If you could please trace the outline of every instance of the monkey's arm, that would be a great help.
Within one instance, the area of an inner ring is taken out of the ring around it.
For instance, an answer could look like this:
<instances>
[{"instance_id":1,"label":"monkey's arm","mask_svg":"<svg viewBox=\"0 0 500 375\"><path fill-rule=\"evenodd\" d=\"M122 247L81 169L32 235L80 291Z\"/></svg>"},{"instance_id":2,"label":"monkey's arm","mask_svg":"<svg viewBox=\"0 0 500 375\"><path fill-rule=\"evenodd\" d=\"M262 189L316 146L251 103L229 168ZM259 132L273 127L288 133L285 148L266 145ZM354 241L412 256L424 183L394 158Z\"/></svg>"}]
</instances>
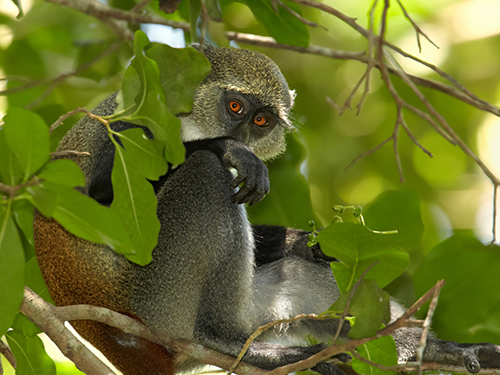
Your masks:
<instances>
[{"instance_id":1,"label":"monkey's arm","mask_svg":"<svg viewBox=\"0 0 500 375\"><path fill-rule=\"evenodd\" d=\"M186 159L195 152L201 150L207 150L213 152L219 159L224 167L228 169L233 168L238 172L231 185L231 188L235 189L243 183L239 190L232 196L233 201L241 204L244 203L254 204L261 200L270 190L267 168L260 158L255 155L251 148L247 146L242 142L230 137L222 137L218 138L195 141L185 143L186 151Z\"/></svg>"},{"instance_id":2,"label":"monkey's arm","mask_svg":"<svg viewBox=\"0 0 500 375\"><path fill-rule=\"evenodd\" d=\"M312 261L320 259L329 262L336 261L336 259L325 255L321 250L319 244L311 247L307 246L309 232L286 227L266 225L253 225L253 231L255 242L255 261L257 267L277 260L289 256L297 256Z\"/></svg>"},{"instance_id":3,"label":"monkey's arm","mask_svg":"<svg viewBox=\"0 0 500 375\"><path fill-rule=\"evenodd\" d=\"M250 148L241 142L229 137L210 139L188 142L184 144L186 148L186 160L195 152L201 150L207 150L213 152L227 169L233 168L238 172L231 185L231 188L236 189L239 185L244 183L232 197L233 202L254 204L261 200L270 190L267 167L253 152ZM100 203L106 205L111 204L113 197L111 175L115 152L111 142L110 144L100 156L100 162L89 185L89 195ZM170 169L167 174L163 176L157 181L151 181L156 193L175 170ZM136 125L120 122L113 125L114 130L122 131L126 129L140 127Z\"/></svg>"}]
</instances>

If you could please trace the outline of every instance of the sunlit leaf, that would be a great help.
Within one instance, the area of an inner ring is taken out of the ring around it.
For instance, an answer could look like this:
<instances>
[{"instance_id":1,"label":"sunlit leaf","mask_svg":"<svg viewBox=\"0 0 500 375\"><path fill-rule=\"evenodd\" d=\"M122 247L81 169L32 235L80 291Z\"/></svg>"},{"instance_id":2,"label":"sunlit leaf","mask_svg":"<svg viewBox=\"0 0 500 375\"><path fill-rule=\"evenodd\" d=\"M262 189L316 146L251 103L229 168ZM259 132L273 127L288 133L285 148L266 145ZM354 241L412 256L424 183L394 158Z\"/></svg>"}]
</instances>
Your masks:
<instances>
[{"instance_id":1,"label":"sunlit leaf","mask_svg":"<svg viewBox=\"0 0 500 375\"><path fill-rule=\"evenodd\" d=\"M184 161L185 155L185 149L181 139L181 127L180 120L169 112L165 104L159 101L155 93L149 93L145 100L140 113L144 116L142 122L152 130L155 140L157 140L165 142L164 152L164 156L172 165L179 165ZM165 135L161 137L159 135L160 132Z\"/></svg>"},{"instance_id":2,"label":"sunlit leaf","mask_svg":"<svg viewBox=\"0 0 500 375\"><path fill-rule=\"evenodd\" d=\"M74 161L67 159L59 159L47 164L38 176L40 179L49 181L57 183L61 185L73 187L78 186L85 186L85 178L82 172L78 166Z\"/></svg>"},{"instance_id":3,"label":"sunlit leaf","mask_svg":"<svg viewBox=\"0 0 500 375\"><path fill-rule=\"evenodd\" d=\"M335 223L321 230L317 238L324 253L340 260L331 264L341 294L351 288L368 267L373 266L364 277L376 280L379 287L382 288L397 277L405 270L409 259L408 254L395 244L392 235L382 234L375 234L360 224L346 223Z\"/></svg>"},{"instance_id":4,"label":"sunlit leaf","mask_svg":"<svg viewBox=\"0 0 500 375\"><path fill-rule=\"evenodd\" d=\"M33 223L34 217L34 209L32 204L26 200L23 199L14 201L12 208L16 222L18 226L23 232L25 237L29 244L34 245Z\"/></svg>"},{"instance_id":5,"label":"sunlit leaf","mask_svg":"<svg viewBox=\"0 0 500 375\"><path fill-rule=\"evenodd\" d=\"M143 130L139 128L134 128L123 131L119 133L119 138L128 155L127 160L130 164L129 169L137 171L146 178L152 180L156 180L167 172L168 168L168 164L161 153L155 145L155 141L149 140L145 135Z\"/></svg>"},{"instance_id":6,"label":"sunlit leaf","mask_svg":"<svg viewBox=\"0 0 500 375\"><path fill-rule=\"evenodd\" d=\"M127 257L131 260L139 264L144 265L148 263L152 260L151 254L156 244L160 228L160 224L156 216L156 212L157 202L152 185L133 167L134 163L130 159L134 156L119 146L116 149L113 169L112 174L112 183L114 187L114 198L111 207L111 209L120 219L129 234L136 251L134 255Z\"/></svg>"},{"instance_id":7,"label":"sunlit leaf","mask_svg":"<svg viewBox=\"0 0 500 375\"><path fill-rule=\"evenodd\" d=\"M18 161L15 155L9 147L5 138L5 132L1 126L0 129L0 182L11 186L15 186L21 182L22 177L23 173Z\"/></svg>"},{"instance_id":8,"label":"sunlit leaf","mask_svg":"<svg viewBox=\"0 0 500 375\"><path fill-rule=\"evenodd\" d=\"M396 346L392 336L384 336L360 346L357 349L358 354L368 360L388 367L397 365L398 361ZM352 366L356 373L362 375L393 375L396 373L392 371L383 371L376 367L370 365L355 358L352 358Z\"/></svg>"},{"instance_id":9,"label":"sunlit leaf","mask_svg":"<svg viewBox=\"0 0 500 375\"><path fill-rule=\"evenodd\" d=\"M25 175L25 180L29 179L30 175L36 171L48 161L49 157L49 136L48 127L40 116L30 111L20 108L10 108L4 119L5 123L3 127L5 132L5 138L9 147L15 155Z\"/></svg>"},{"instance_id":10,"label":"sunlit leaf","mask_svg":"<svg viewBox=\"0 0 500 375\"><path fill-rule=\"evenodd\" d=\"M57 203L51 215L43 215L55 218L66 230L80 237L93 242L105 244L117 252L125 254L133 253L133 248L128 235L123 227L119 218L115 213L107 207L101 205L91 198L83 194L72 188L47 181L35 188L42 190L46 190L57 195ZM43 201L35 199L34 202L38 209L40 209L38 203Z\"/></svg>"},{"instance_id":11,"label":"sunlit leaf","mask_svg":"<svg viewBox=\"0 0 500 375\"><path fill-rule=\"evenodd\" d=\"M0 204L0 302L0 337L4 334L11 325L19 308L23 297L24 283L24 263L25 261L24 252L19 234L14 222L4 206Z\"/></svg>"},{"instance_id":12,"label":"sunlit leaf","mask_svg":"<svg viewBox=\"0 0 500 375\"><path fill-rule=\"evenodd\" d=\"M52 359L47 355L42 341L38 336L28 337L17 331L9 331L6 335L9 346L16 358L17 363L16 374L31 375L37 375L41 374L48 375L56 374L56 368Z\"/></svg>"},{"instance_id":13,"label":"sunlit leaf","mask_svg":"<svg viewBox=\"0 0 500 375\"><path fill-rule=\"evenodd\" d=\"M358 286L354 294L351 299L352 288L345 292L329 309L329 311L341 314L343 313L349 298L351 298L348 312L356 318L354 326L348 333L349 337L356 339L373 336L380 328L382 323L387 323L390 319L390 298L389 294L378 287L376 281L371 279L363 279Z\"/></svg>"},{"instance_id":14,"label":"sunlit leaf","mask_svg":"<svg viewBox=\"0 0 500 375\"><path fill-rule=\"evenodd\" d=\"M166 102L167 107L173 114L190 112L192 108L193 96L194 91L203 79L210 71L210 64L204 55L193 48L176 49L164 44L155 44L146 51L146 55L154 60L158 65L160 73L160 80L165 92Z\"/></svg>"}]
</instances>

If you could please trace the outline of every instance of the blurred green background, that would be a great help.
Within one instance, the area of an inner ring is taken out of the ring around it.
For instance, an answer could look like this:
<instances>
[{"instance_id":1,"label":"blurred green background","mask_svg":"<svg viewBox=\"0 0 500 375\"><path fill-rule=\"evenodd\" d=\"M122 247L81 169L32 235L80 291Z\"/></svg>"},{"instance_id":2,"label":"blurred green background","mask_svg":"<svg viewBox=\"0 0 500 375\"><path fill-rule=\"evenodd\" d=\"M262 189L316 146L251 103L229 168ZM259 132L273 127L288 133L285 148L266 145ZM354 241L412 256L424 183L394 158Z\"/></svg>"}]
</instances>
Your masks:
<instances>
[{"instance_id":1,"label":"blurred green background","mask_svg":"<svg viewBox=\"0 0 500 375\"><path fill-rule=\"evenodd\" d=\"M370 91L358 116L355 107L362 95L363 85L353 99L352 108L342 115L328 103L327 97L341 106L365 70L365 65L355 61L338 60L288 51L239 45L264 52L278 64L297 96L294 114L300 132L290 137L288 150L283 158L270 163L271 195L250 211L251 221L294 226L306 229L309 219L315 219L317 227L329 224L334 216L331 207L337 204L363 206L367 226L375 230L400 230L399 242L410 254L410 265L406 274L388 288L399 298L411 304L424 290L431 266L422 271L424 259L434 246L454 234L463 235L465 239L447 245L456 248L442 264L456 258L464 262L450 268L448 278L462 280L464 275L479 282L470 284L469 294L459 293L453 300L463 298L463 311L453 311L460 315L467 309L472 310L472 319L490 327L486 336L473 336L481 327L454 335L453 330L459 323L452 321L447 328L445 318L436 317L434 328L443 338L474 341L500 339L500 318L500 300L488 297L491 287L499 289L498 263L492 264L491 273L483 275L484 267L493 256L498 260L498 248L481 246L492 241L493 186L472 160L437 134L425 121L409 112L404 113L408 125L421 144L435 156L431 159L400 130L398 149L406 182L400 183L392 142L360 160L346 172L345 167L362 153L378 145L392 134L396 118L396 108L376 69L372 71ZM123 42L117 46L116 52L75 75L61 76L92 60L117 40L116 34L100 21L71 9L36 0L21 1L25 15L17 21L17 9L10 0L0 0L0 77L8 77L0 83L9 95L0 96L0 113L14 105L37 111L49 125L61 115L79 106L90 108L120 87L122 74L132 55L130 44ZM419 54L414 31L396 2L390 6L388 38L390 42L446 71L481 98L493 104L499 103L500 61L500 0L406 0L404 5L411 16L439 47L439 50L422 39L423 49ZM482 112L442 93L421 89L429 100L496 175L500 177L500 120L492 114ZM303 16L329 29L308 27L311 44L347 51L363 51L367 49L367 40L333 16L301 6ZM261 0L236 1L222 0L223 22L209 24L208 38L222 47L230 44L223 34L229 30L262 35L269 35L248 6ZM366 28L371 1L326 0L327 4L358 20ZM181 47L189 37L162 27L141 25L152 40ZM410 74L445 82L433 72L397 55L397 60ZM405 100L421 109L422 105L401 80L392 78L396 88ZM469 256L488 251L497 252L475 268L469 264ZM79 117L73 116L52 135L54 148L62 135ZM122 9L130 9L136 4L130 0L107 2ZM58 367L58 374L71 374L74 370ZM26 89L15 89L36 81L41 82ZM475 297L492 303L487 304L475 303ZM182 20L181 12L176 12L171 18ZM446 297L443 297L443 315L446 310ZM486 309L491 315L481 320ZM7 363L6 374L12 373Z\"/></svg>"}]
</instances>

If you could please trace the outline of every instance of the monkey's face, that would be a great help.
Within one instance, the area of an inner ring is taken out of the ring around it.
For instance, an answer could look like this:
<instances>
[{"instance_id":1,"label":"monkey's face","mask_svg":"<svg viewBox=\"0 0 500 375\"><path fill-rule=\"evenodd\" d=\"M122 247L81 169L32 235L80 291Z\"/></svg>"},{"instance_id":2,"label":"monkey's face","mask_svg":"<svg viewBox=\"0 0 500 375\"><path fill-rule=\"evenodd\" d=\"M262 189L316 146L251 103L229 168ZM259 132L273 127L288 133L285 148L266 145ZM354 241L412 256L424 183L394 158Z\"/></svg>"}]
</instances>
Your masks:
<instances>
[{"instance_id":1,"label":"monkey's face","mask_svg":"<svg viewBox=\"0 0 500 375\"><path fill-rule=\"evenodd\" d=\"M256 155L265 160L278 156L285 148L285 132L295 130L289 119L289 112L293 104L294 94L289 88L277 65L261 53L246 50L219 48L207 46L204 53L212 64L212 71L195 91L193 110L190 114L181 115L183 142L229 136L241 141L253 149Z\"/></svg>"}]
</instances>

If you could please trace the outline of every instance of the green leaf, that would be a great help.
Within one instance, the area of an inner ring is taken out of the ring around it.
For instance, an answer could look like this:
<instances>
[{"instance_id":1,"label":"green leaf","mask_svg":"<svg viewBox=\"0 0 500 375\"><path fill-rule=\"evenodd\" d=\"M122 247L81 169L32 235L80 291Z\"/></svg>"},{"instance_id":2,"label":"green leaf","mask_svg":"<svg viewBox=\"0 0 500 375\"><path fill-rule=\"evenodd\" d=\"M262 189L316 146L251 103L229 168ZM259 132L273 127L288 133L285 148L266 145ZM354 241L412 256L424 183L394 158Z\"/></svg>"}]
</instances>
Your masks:
<instances>
[{"instance_id":1,"label":"green leaf","mask_svg":"<svg viewBox=\"0 0 500 375\"><path fill-rule=\"evenodd\" d=\"M52 304L54 304L44 280L40 269L36 257L35 257L26 262L25 271L25 281L27 286L46 301Z\"/></svg>"},{"instance_id":2,"label":"green leaf","mask_svg":"<svg viewBox=\"0 0 500 375\"><path fill-rule=\"evenodd\" d=\"M398 234L394 239L399 245L408 250L414 248L420 244L424 230L424 226L422 222L420 207L420 197L413 191L406 190L400 191L393 190L382 193L368 209L363 214L367 226L374 230L398 230Z\"/></svg>"},{"instance_id":3,"label":"green leaf","mask_svg":"<svg viewBox=\"0 0 500 375\"><path fill-rule=\"evenodd\" d=\"M134 167L133 152L130 153L116 144L114 164L112 174L112 183L114 187L114 198L110 208L120 219L129 234L136 252L133 256L127 256L128 259L142 265L148 264L152 260L151 253L157 243L160 228L160 224L156 216L156 212L157 202L153 187Z\"/></svg>"},{"instance_id":4,"label":"green leaf","mask_svg":"<svg viewBox=\"0 0 500 375\"><path fill-rule=\"evenodd\" d=\"M185 156L185 148L182 142L181 135L181 124L179 119L171 114L164 103L158 100L158 97L153 93L149 93L139 114L143 116L142 122L152 130L155 140L165 142L164 151L164 156L167 161L174 165L178 165L184 162Z\"/></svg>"},{"instance_id":5,"label":"green leaf","mask_svg":"<svg viewBox=\"0 0 500 375\"><path fill-rule=\"evenodd\" d=\"M17 363L16 374L29 375L37 375L41 374L46 375L51 375L56 373L56 368L52 359L47 355L42 341L38 336L28 337L17 331L9 331L6 335L9 346L16 358Z\"/></svg>"},{"instance_id":6,"label":"green leaf","mask_svg":"<svg viewBox=\"0 0 500 375\"><path fill-rule=\"evenodd\" d=\"M67 159L59 159L47 164L40 173L38 177L43 180L45 180L60 184L61 185L73 187L78 186L85 186L85 178L82 172L79 167L74 161Z\"/></svg>"},{"instance_id":7,"label":"green leaf","mask_svg":"<svg viewBox=\"0 0 500 375\"><path fill-rule=\"evenodd\" d=\"M24 15L22 7L21 2L20 0L12 0L13 3L17 6L18 10L19 11L17 17L16 15L16 19L21 19Z\"/></svg>"},{"instance_id":8,"label":"green leaf","mask_svg":"<svg viewBox=\"0 0 500 375\"><path fill-rule=\"evenodd\" d=\"M25 261L24 252L19 234L13 220L4 206L0 204L0 302L0 337L4 334L11 325L19 308L23 297L24 283L24 273Z\"/></svg>"},{"instance_id":9,"label":"green leaf","mask_svg":"<svg viewBox=\"0 0 500 375\"><path fill-rule=\"evenodd\" d=\"M44 184L39 184L41 185L30 186L26 188L27 191L31 199L30 200L33 205L45 216L52 217L58 203L57 193L49 189L45 188Z\"/></svg>"},{"instance_id":10,"label":"green leaf","mask_svg":"<svg viewBox=\"0 0 500 375\"><path fill-rule=\"evenodd\" d=\"M190 47L181 49L173 48L167 45L154 43L153 46L146 51L146 55L155 61L158 65L160 73L160 81L165 93L166 103L169 110L174 114L190 112L192 108L193 96L195 90L211 69L210 63L206 57L195 49Z\"/></svg>"},{"instance_id":11,"label":"green leaf","mask_svg":"<svg viewBox=\"0 0 500 375\"><path fill-rule=\"evenodd\" d=\"M5 136L5 132L1 126L0 129L0 182L1 182L7 185L14 186L18 185L21 182L23 173L18 161L15 155L10 148L7 143Z\"/></svg>"},{"instance_id":12,"label":"green leaf","mask_svg":"<svg viewBox=\"0 0 500 375\"><path fill-rule=\"evenodd\" d=\"M189 0L189 17L190 25L191 43L198 42L198 30L197 25L201 12L201 1L199 0Z\"/></svg>"},{"instance_id":13,"label":"green leaf","mask_svg":"<svg viewBox=\"0 0 500 375\"><path fill-rule=\"evenodd\" d=\"M9 147L14 153L24 173L24 178L26 181L30 178L32 174L45 164L49 159L49 149L50 147L48 127L40 116L30 111L20 108L10 108L5 118L4 130L5 132L5 138Z\"/></svg>"},{"instance_id":14,"label":"green leaf","mask_svg":"<svg viewBox=\"0 0 500 375\"><path fill-rule=\"evenodd\" d=\"M381 289L401 274L405 269L409 260L408 254L397 246L394 242L393 235L373 233L361 224L345 223L335 223L321 230L317 238L324 253L340 260L331 264L341 294L352 288L354 284L368 267L377 262L364 277L376 280Z\"/></svg>"},{"instance_id":15,"label":"green leaf","mask_svg":"<svg viewBox=\"0 0 500 375\"><path fill-rule=\"evenodd\" d=\"M363 279L359 285L351 299L348 312L356 318L354 326L348 333L349 337L356 339L373 336L381 327L381 323L387 323L390 319L390 298L389 294L378 287L376 281L371 279ZM337 313L342 314L351 295L353 289L349 289L327 310L333 313Z\"/></svg>"},{"instance_id":16,"label":"green leaf","mask_svg":"<svg viewBox=\"0 0 500 375\"><path fill-rule=\"evenodd\" d=\"M33 231L34 211L34 207L27 199L23 199L14 201L12 207L15 219L18 226L23 232L27 240L30 245L34 246L34 235Z\"/></svg>"},{"instance_id":17,"label":"green leaf","mask_svg":"<svg viewBox=\"0 0 500 375\"><path fill-rule=\"evenodd\" d=\"M353 327L349 332L349 336L355 339L373 336L380 328L382 323L387 323L390 319L390 298L389 294L378 287L376 281L371 279L363 279L356 291L351 302L349 312L356 317L356 321Z\"/></svg>"},{"instance_id":18,"label":"green leaf","mask_svg":"<svg viewBox=\"0 0 500 375\"><path fill-rule=\"evenodd\" d=\"M360 346L357 349L358 354L367 359L373 362L387 366L393 366L397 365L398 361L396 346L392 336L384 336ZM384 371L359 360L353 357L351 362L353 368L357 374L364 375L393 375L396 373L392 371Z\"/></svg>"},{"instance_id":19,"label":"green leaf","mask_svg":"<svg viewBox=\"0 0 500 375\"><path fill-rule=\"evenodd\" d=\"M206 0L206 5L207 11L211 20L218 21L222 21L223 17L221 8L218 0Z\"/></svg>"},{"instance_id":20,"label":"green leaf","mask_svg":"<svg viewBox=\"0 0 500 375\"><path fill-rule=\"evenodd\" d=\"M160 102L165 103L165 98L163 89L160 83L160 75L157 63L153 60L147 57L145 53L145 49L150 43L148 38L144 32L139 30L135 33L134 44L134 51L135 55L126 71L122 85L122 92L125 109L135 105L134 111L136 112L140 110L148 94L152 93L156 93Z\"/></svg>"},{"instance_id":21,"label":"green leaf","mask_svg":"<svg viewBox=\"0 0 500 375\"><path fill-rule=\"evenodd\" d=\"M279 43L288 44L306 48L309 44L309 34L307 28L304 23L291 14L289 11L278 5L278 13L276 13L272 5L271 0L237 0L249 7L257 21L264 26L269 35L275 39ZM287 6L300 14L300 8L298 5L288 1L283 1Z\"/></svg>"},{"instance_id":22,"label":"green leaf","mask_svg":"<svg viewBox=\"0 0 500 375\"><path fill-rule=\"evenodd\" d=\"M128 155L127 160L130 169L140 172L140 174L150 180L158 180L159 177L167 173L168 168L168 164L164 159L162 154L155 145L156 141L149 140L145 135L143 130L140 128L134 128L120 132L119 137L122 144Z\"/></svg>"},{"instance_id":23,"label":"green leaf","mask_svg":"<svg viewBox=\"0 0 500 375\"><path fill-rule=\"evenodd\" d=\"M463 342L489 342L500 343L500 290L492 281L497 280L500 273L500 246L486 246L471 235L456 235L442 242L433 248L415 272L414 277L415 288L418 296L422 295L439 280L444 279L446 283L440 293L438 306L432 318L441 339Z\"/></svg>"},{"instance_id":24,"label":"green leaf","mask_svg":"<svg viewBox=\"0 0 500 375\"><path fill-rule=\"evenodd\" d=\"M305 178L299 171L302 162L305 156L304 147L293 136L289 136L287 144L287 149L284 155L279 158L268 165L269 171L269 177L271 185L271 191L262 201L255 205L248 207L249 216L253 224L277 224L306 230L310 230L308 224L310 220L314 220L319 225L319 220L317 219L312 206L309 186Z\"/></svg>"},{"instance_id":25,"label":"green leaf","mask_svg":"<svg viewBox=\"0 0 500 375\"><path fill-rule=\"evenodd\" d=\"M105 244L115 251L124 254L130 254L134 252L132 244L128 235L116 213L107 207L101 205L91 198L83 194L72 188L47 181L37 187L41 189L57 194L57 203L51 215L43 215L55 218L65 229L77 236L93 242ZM35 199L35 205L39 209L38 200Z\"/></svg>"}]
</instances>

